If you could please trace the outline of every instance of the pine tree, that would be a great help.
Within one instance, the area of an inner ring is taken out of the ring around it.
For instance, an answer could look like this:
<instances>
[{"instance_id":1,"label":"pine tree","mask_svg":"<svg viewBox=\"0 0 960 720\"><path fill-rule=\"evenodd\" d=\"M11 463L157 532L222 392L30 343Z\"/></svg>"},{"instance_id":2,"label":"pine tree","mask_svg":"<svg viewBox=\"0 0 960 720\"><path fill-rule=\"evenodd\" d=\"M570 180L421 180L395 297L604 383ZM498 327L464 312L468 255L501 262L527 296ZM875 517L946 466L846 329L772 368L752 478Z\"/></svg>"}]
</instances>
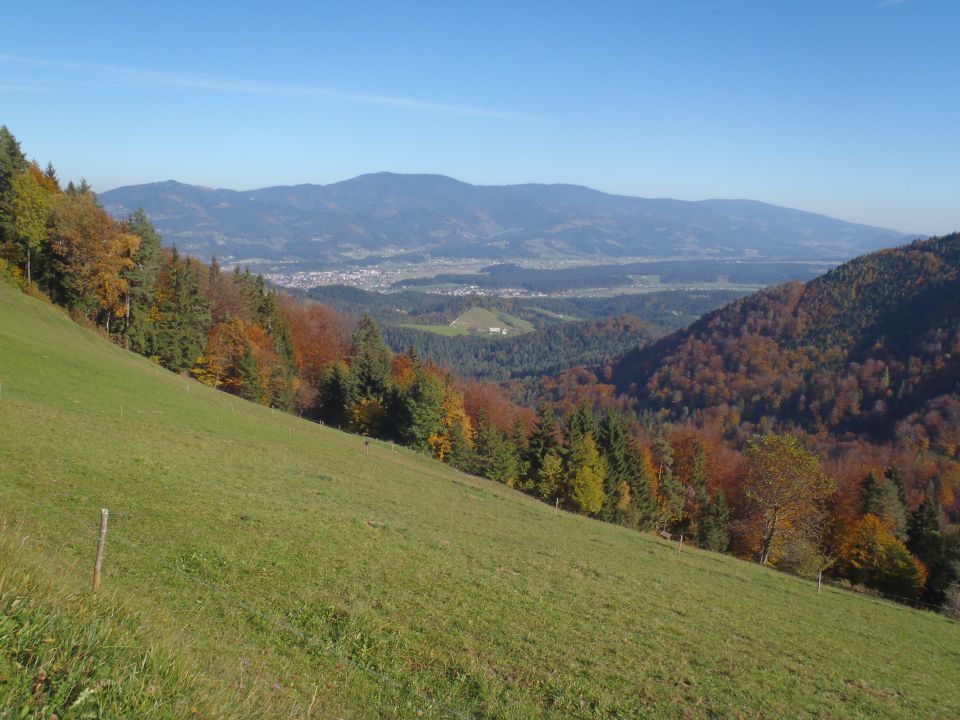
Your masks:
<instances>
[{"instance_id":1,"label":"pine tree","mask_svg":"<svg viewBox=\"0 0 960 720\"><path fill-rule=\"evenodd\" d=\"M862 515L871 514L879 518L890 531L899 539L906 539L907 533L907 515L905 506L901 503L897 486L885 475L879 477L871 471L863 481L861 511Z\"/></svg>"},{"instance_id":2,"label":"pine tree","mask_svg":"<svg viewBox=\"0 0 960 720\"><path fill-rule=\"evenodd\" d=\"M505 433L491 424L482 414L477 419L477 427L475 441L476 473L482 476L513 487L519 477L519 453Z\"/></svg>"},{"instance_id":3,"label":"pine tree","mask_svg":"<svg viewBox=\"0 0 960 720\"><path fill-rule=\"evenodd\" d=\"M631 503L628 516L628 524L640 530L650 530L655 527L658 516L658 507L657 500L652 491L652 482L643 450L638 441L633 440L628 449L627 458L630 474L629 484L631 497Z\"/></svg>"},{"instance_id":4,"label":"pine tree","mask_svg":"<svg viewBox=\"0 0 960 720\"><path fill-rule=\"evenodd\" d=\"M685 515L687 519L686 530L693 533L699 538L701 534L700 525L708 518L710 509L710 485L706 465L706 451L701 441L697 438L694 443L692 460L690 472L690 485L693 496L692 506Z\"/></svg>"},{"instance_id":5,"label":"pine tree","mask_svg":"<svg viewBox=\"0 0 960 720\"><path fill-rule=\"evenodd\" d=\"M331 425L340 425L345 424L347 409L355 404L360 398L359 386L352 370L342 361L332 363L326 370L319 388L319 406L316 411L320 418Z\"/></svg>"},{"instance_id":6,"label":"pine tree","mask_svg":"<svg viewBox=\"0 0 960 720\"><path fill-rule=\"evenodd\" d=\"M263 390L256 360L249 342L245 343L244 353L238 366L238 374L242 383L242 388L241 393L243 397L251 401L260 402L263 396Z\"/></svg>"},{"instance_id":7,"label":"pine tree","mask_svg":"<svg viewBox=\"0 0 960 720\"><path fill-rule=\"evenodd\" d=\"M450 448L444 461L462 471L472 471L476 464L476 459L469 439L462 422L458 417L450 428L449 436L450 440Z\"/></svg>"},{"instance_id":8,"label":"pine tree","mask_svg":"<svg viewBox=\"0 0 960 720\"><path fill-rule=\"evenodd\" d=\"M659 509L657 526L664 529L670 527L682 518L685 502L684 490L673 474L673 449L669 443L662 435L658 434L654 440L652 451L655 472L657 473L658 503Z\"/></svg>"},{"instance_id":9,"label":"pine tree","mask_svg":"<svg viewBox=\"0 0 960 720\"><path fill-rule=\"evenodd\" d=\"M532 482L536 483L545 459L548 454L552 452L556 454L559 447L557 439L558 428L553 413L546 404L540 403L536 410L536 421L528 439L523 455L527 476Z\"/></svg>"},{"instance_id":10,"label":"pine tree","mask_svg":"<svg viewBox=\"0 0 960 720\"><path fill-rule=\"evenodd\" d=\"M414 369L414 380L406 387L395 389L390 403L397 437L404 444L423 452L430 451L429 441L431 437L440 433L443 416L443 407L444 389L441 380L435 375L427 372L418 364Z\"/></svg>"},{"instance_id":11,"label":"pine tree","mask_svg":"<svg viewBox=\"0 0 960 720\"><path fill-rule=\"evenodd\" d=\"M159 357L161 364L170 369L178 371L192 367L197 357L201 355L205 347L212 318L208 301L201 294L196 269L189 259L182 259L174 246L161 274L162 286L158 290L160 297L157 303L158 323L156 343L152 354Z\"/></svg>"},{"instance_id":12,"label":"pine tree","mask_svg":"<svg viewBox=\"0 0 960 720\"><path fill-rule=\"evenodd\" d=\"M717 552L725 552L729 546L729 509L722 489L718 488L712 499L708 504L707 511L698 524L697 541L703 548Z\"/></svg>"},{"instance_id":13,"label":"pine tree","mask_svg":"<svg viewBox=\"0 0 960 720\"><path fill-rule=\"evenodd\" d=\"M20 144L6 126L0 126L0 249L5 255L14 242L13 213L12 203L14 195L13 179L27 170L27 160L20 148Z\"/></svg>"},{"instance_id":14,"label":"pine tree","mask_svg":"<svg viewBox=\"0 0 960 720\"><path fill-rule=\"evenodd\" d=\"M602 518L608 521L624 521L626 508L618 508L619 489L625 482L628 489L631 484L631 474L627 456L630 437L630 430L625 418L620 414L608 409L602 416L598 425L598 446L605 462L604 505L600 514Z\"/></svg>"},{"instance_id":15,"label":"pine tree","mask_svg":"<svg viewBox=\"0 0 960 720\"><path fill-rule=\"evenodd\" d=\"M896 489L898 499L905 512L909 507L908 499L905 486L901 472L898 466L894 464L887 468L885 472L885 476L893 485Z\"/></svg>"},{"instance_id":16,"label":"pine tree","mask_svg":"<svg viewBox=\"0 0 960 720\"><path fill-rule=\"evenodd\" d=\"M907 545L910 551L926 564L930 565L939 561L941 546L940 524L939 520L940 510L933 497L932 487L924 499L910 515L908 522L908 540Z\"/></svg>"},{"instance_id":17,"label":"pine tree","mask_svg":"<svg viewBox=\"0 0 960 720\"><path fill-rule=\"evenodd\" d=\"M378 326L371 316L365 315L360 320L353 339L353 356L352 371L356 378L359 393L361 397L385 398L389 383L389 377L391 366L391 353L384 343Z\"/></svg>"},{"instance_id":18,"label":"pine tree","mask_svg":"<svg viewBox=\"0 0 960 720\"><path fill-rule=\"evenodd\" d=\"M156 341L155 319L150 309L154 308L156 285L162 262L161 236L157 232L147 218L143 210L137 210L126 220L126 231L140 238L140 244L133 260L133 267L125 272L129 287L126 306L126 339L129 349L144 355L153 355L152 348Z\"/></svg>"}]
</instances>

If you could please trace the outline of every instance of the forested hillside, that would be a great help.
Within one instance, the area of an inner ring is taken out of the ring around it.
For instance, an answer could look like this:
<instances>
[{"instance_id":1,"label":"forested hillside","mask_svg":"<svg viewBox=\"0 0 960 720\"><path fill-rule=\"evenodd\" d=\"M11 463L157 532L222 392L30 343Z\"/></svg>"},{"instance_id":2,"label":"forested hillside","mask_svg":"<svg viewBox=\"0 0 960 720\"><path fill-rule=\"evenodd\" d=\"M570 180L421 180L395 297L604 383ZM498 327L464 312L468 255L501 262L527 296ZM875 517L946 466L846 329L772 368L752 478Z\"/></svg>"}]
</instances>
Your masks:
<instances>
[{"instance_id":1,"label":"forested hillside","mask_svg":"<svg viewBox=\"0 0 960 720\"><path fill-rule=\"evenodd\" d=\"M772 420L796 423L811 432L853 433L921 448L932 447L955 459L960 451L960 399L960 233L858 258L807 284L793 283L765 290L706 316L692 326L624 359L615 370L618 384L636 396L642 405L680 419L692 412L705 412L734 425Z\"/></svg>"}]
</instances>

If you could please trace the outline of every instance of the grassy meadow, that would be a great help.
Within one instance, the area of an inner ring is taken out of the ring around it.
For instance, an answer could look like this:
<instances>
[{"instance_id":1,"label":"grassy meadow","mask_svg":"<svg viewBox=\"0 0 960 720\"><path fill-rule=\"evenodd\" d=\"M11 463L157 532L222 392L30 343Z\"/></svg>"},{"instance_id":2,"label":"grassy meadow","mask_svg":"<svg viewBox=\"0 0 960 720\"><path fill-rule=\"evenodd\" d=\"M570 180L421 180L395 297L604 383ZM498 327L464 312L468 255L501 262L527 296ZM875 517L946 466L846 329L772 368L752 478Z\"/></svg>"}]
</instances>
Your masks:
<instances>
[{"instance_id":1,"label":"grassy meadow","mask_svg":"<svg viewBox=\"0 0 960 720\"><path fill-rule=\"evenodd\" d=\"M960 626L939 616L828 588L818 597L815 585L723 556L688 549L554 509L493 482L473 478L384 442L370 442L263 408L173 375L76 325L60 312L0 283L0 718L165 717L232 718L737 718L802 717L953 718L960 716ZM101 506L111 510L102 587L95 598L89 590Z\"/></svg>"}]
</instances>

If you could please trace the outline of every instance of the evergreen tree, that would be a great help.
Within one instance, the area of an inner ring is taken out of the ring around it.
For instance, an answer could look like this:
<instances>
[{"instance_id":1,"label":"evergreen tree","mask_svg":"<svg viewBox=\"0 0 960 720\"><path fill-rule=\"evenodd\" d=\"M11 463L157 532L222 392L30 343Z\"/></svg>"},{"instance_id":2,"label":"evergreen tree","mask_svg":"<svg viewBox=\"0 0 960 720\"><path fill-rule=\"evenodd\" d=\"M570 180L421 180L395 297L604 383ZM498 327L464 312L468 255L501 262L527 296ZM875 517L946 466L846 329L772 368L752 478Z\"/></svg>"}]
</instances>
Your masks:
<instances>
[{"instance_id":1,"label":"evergreen tree","mask_svg":"<svg viewBox=\"0 0 960 720\"><path fill-rule=\"evenodd\" d=\"M629 482L631 498L630 508L628 512L628 524L640 530L649 530L654 528L658 517L658 507L657 500L652 490L653 480L649 473L648 464L645 460L644 452L638 441L634 440L629 446L627 458L630 474Z\"/></svg>"},{"instance_id":2,"label":"evergreen tree","mask_svg":"<svg viewBox=\"0 0 960 720\"><path fill-rule=\"evenodd\" d=\"M880 519L898 539L906 539L907 533L907 515L905 506L901 502L897 488L887 475L877 477L876 473L870 472L863 482L861 510L862 515L872 514Z\"/></svg>"},{"instance_id":3,"label":"evergreen tree","mask_svg":"<svg viewBox=\"0 0 960 720\"><path fill-rule=\"evenodd\" d=\"M941 549L941 542L939 516L941 511L933 498L932 488L925 498L909 516L908 525L908 540L907 545L910 551L922 561L928 565L936 563L939 559Z\"/></svg>"},{"instance_id":4,"label":"evergreen tree","mask_svg":"<svg viewBox=\"0 0 960 720\"><path fill-rule=\"evenodd\" d=\"M329 424L339 426L345 424L347 408L352 407L359 399L360 395L359 386L352 370L344 362L334 362L326 369L319 388L319 406L316 411L320 418Z\"/></svg>"},{"instance_id":5,"label":"evergreen tree","mask_svg":"<svg viewBox=\"0 0 960 720\"><path fill-rule=\"evenodd\" d=\"M360 320L353 339L353 357L352 370L357 382L358 391L361 397L385 398L389 383L391 364L391 354L383 341L379 328L373 318L365 314Z\"/></svg>"},{"instance_id":6,"label":"evergreen tree","mask_svg":"<svg viewBox=\"0 0 960 720\"><path fill-rule=\"evenodd\" d=\"M196 269L189 259L181 258L174 246L161 275L162 284L157 305L158 320L155 346L151 354L156 355L165 367L177 371L190 368L204 350L212 320L209 303L201 293Z\"/></svg>"},{"instance_id":7,"label":"evergreen tree","mask_svg":"<svg viewBox=\"0 0 960 720\"><path fill-rule=\"evenodd\" d=\"M0 126L0 250L6 255L7 251L15 250L14 244L13 210L12 206L14 195L14 178L26 171L28 166L26 158L20 148L20 144L6 126Z\"/></svg>"},{"instance_id":8,"label":"evergreen tree","mask_svg":"<svg viewBox=\"0 0 960 720\"><path fill-rule=\"evenodd\" d=\"M657 526L664 529L670 527L682 518L685 501L684 489L673 473L673 449L669 442L659 433L655 438L652 449L654 468L657 478L658 495L657 500L659 508Z\"/></svg>"},{"instance_id":9,"label":"evergreen tree","mask_svg":"<svg viewBox=\"0 0 960 720\"><path fill-rule=\"evenodd\" d=\"M458 417L454 422L450 429L449 435L450 439L450 448L445 459L448 464L462 471L471 472L476 466L476 458L462 423Z\"/></svg>"},{"instance_id":10,"label":"evergreen tree","mask_svg":"<svg viewBox=\"0 0 960 720\"><path fill-rule=\"evenodd\" d=\"M163 258L161 246L161 237L149 221L142 209L133 213L126 221L126 231L140 238L140 244L133 258L133 267L124 273L129 284L126 312L126 340L129 349L141 354L152 355L151 349L156 341L155 319L150 311L154 307L156 286Z\"/></svg>"},{"instance_id":11,"label":"evergreen tree","mask_svg":"<svg viewBox=\"0 0 960 720\"><path fill-rule=\"evenodd\" d=\"M692 532L699 538L701 534L700 525L708 518L710 510L710 485L706 465L706 452L702 442L697 438L694 443L690 474L690 486L693 497L692 505L685 514L686 520L683 528L688 532Z\"/></svg>"},{"instance_id":12,"label":"evergreen tree","mask_svg":"<svg viewBox=\"0 0 960 720\"><path fill-rule=\"evenodd\" d=\"M559 448L557 437L558 429L553 413L546 404L542 403L537 406L536 413L536 420L523 453L527 477L534 483L538 482L539 474L547 455L552 452L556 455Z\"/></svg>"},{"instance_id":13,"label":"evergreen tree","mask_svg":"<svg viewBox=\"0 0 960 720\"><path fill-rule=\"evenodd\" d=\"M242 383L241 395L246 399L256 402L261 402L263 395L263 390L256 360L249 342L246 342L243 355L238 365L238 374Z\"/></svg>"},{"instance_id":14,"label":"evergreen tree","mask_svg":"<svg viewBox=\"0 0 960 720\"><path fill-rule=\"evenodd\" d=\"M520 417L516 417L513 423L509 437L510 444L517 458L517 476L516 487L526 492L532 491L534 483L530 480L529 464L526 458L528 448L525 430L523 422Z\"/></svg>"},{"instance_id":15,"label":"evergreen tree","mask_svg":"<svg viewBox=\"0 0 960 720\"><path fill-rule=\"evenodd\" d=\"M390 403L394 420L394 426L399 441L422 452L430 451L429 438L440 433L443 414L444 387L442 381L436 375L426 372L418 363L414 370L414 379L407 387L395 389Z\"/></svg>"},{"instance_id":16,"label":"evergreen tree","mask_svg":"<svg viewBox=\"0 0 960 720\"><path fill-rule=\"evenodd\" d=\"M894 464L886 469L885 476L893 485L896 489L898 500L906 512L909 506L906 490L901 471L898 466Z\"/></svg>"},{"instance_id":17,"label":"evergreen tree","mask_svg":"<svg viewBox=\"0 0 960 720\"><path fill-rule=\"evenodd\" d=\"M620 488L625 484L629 488L631 484L631 471L628 459L628 449L630 438L630 429L624 416L608 408L603 414L598 425L598 446L605 462L604 504L600 514L602 518L608 521L623 521L626 508L618 508L618 499L620 495Z\"/></svg>"},{"instance_id":18,"label":"evergreen tree","mask_svg":"<svg viewBox=\"0 0 960 720\"><path fill-rule=\"evenodd\" d=\"M725 552L729 546L729 510L723 490L718 488L712 499L708 504L706 513L701 518L698 524L697 537L698 544L703 548L717 552Z\"/></svg>"},{"instance_id":19,"label":"evergreen tree","mask_svg":"<svg viewBox=\"0 0 960 720\"><path fill-rule=\"evenodd\" d=\"M476 473L482 476L513 487L519 477L519 453L505 433L494 426L481 414L477 421L477 428L475 440Z\"/></svg>"}]
</instances>

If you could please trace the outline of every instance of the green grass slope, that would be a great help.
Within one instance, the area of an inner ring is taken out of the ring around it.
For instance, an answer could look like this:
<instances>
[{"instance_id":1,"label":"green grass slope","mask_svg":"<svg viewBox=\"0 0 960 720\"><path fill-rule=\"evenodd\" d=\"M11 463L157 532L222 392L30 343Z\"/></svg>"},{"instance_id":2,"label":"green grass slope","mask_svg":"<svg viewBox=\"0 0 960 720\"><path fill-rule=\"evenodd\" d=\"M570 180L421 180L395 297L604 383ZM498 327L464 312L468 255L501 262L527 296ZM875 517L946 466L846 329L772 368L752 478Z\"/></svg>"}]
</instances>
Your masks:
<instances>
[{"instance_id":1,"label":"green grass slope","mask_svg":"<svg viewBox=\"0 0 960 720\"><path fill-rule=\"evenodd\" d=\"M41 567L45 582L3 580L0 586L0 717L98 717L90 706L69 706L89 687L103 694L104 681L120 699L100 717L146 717L135 710L159 695L171 716L189 701L191 717L365 718L956 717L960 714L960 625L888 603L827 589L819 597L811 584L718 555L676 549L674 545L553 509L497 484L460 475L446 467L375 441L365 453L361 440L235 399L165 372L75 325L57 311L0 284L0 516L17 528L0 560L16 580ZM39 669L67 666L68 653L81 653L87 668L59 701L37 681ZM101 506L112 511L101 597L87 597ZM113 622L126 630L84 635L90 647L73 644L71 633ZM45 631L29 630L46 616L55 619ZM16 614L24 604L36 609L31 616ZM133 682L141 671L157 681Z\"/></svg>"}]
</instances>

